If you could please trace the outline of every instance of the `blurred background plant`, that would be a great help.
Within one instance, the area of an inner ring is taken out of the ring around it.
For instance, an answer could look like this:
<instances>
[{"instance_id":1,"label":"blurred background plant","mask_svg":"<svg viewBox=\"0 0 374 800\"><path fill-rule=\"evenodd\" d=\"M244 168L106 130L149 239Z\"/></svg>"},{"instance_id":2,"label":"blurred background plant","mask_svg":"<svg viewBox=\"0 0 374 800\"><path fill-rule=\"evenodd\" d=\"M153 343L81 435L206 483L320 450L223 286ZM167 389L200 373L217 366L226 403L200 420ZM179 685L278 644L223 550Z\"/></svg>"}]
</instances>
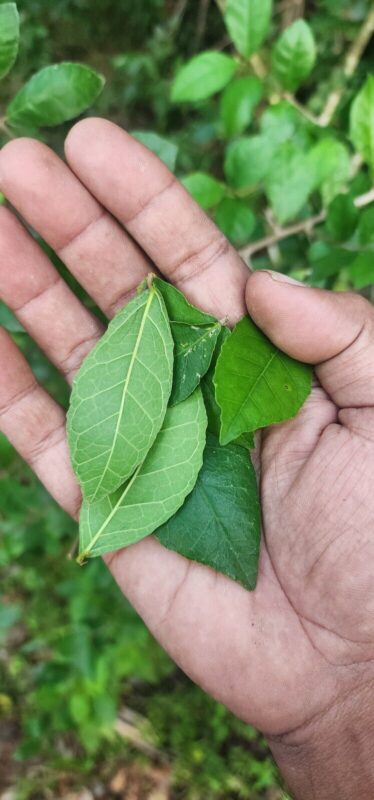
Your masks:
<instances>
[{"instance_id":1,"label":"blurred background plant","mask_svg":"<svg viewBox=\"0 0 374 800\"><path fill-rule=\"evenodd\" d=\"M0 132L1 145L11 137L32 133L61 153L71 118L87 112L106 116L132 131L164 160L255 269L271 267L316 285L342 291L354 289L373 300L374 264L374 98L373 53L374 7L371 0L176 0L54 0L18 0L21 34L17 61L19 19L14 5L0 2ZM237 798L287 800L263 738L208 698L174 667L117 591L103 565L97 561L81 571L71 558L77 526L53 503L4 438L0 436L0 797L12 800L119 798L160 800ZM0 300L0 323L9 329L28 358L39 380L65 405L68 399L66 386ZM45 249L77 293L90 303L53 253Z\"/></svg>"}]
</instances>

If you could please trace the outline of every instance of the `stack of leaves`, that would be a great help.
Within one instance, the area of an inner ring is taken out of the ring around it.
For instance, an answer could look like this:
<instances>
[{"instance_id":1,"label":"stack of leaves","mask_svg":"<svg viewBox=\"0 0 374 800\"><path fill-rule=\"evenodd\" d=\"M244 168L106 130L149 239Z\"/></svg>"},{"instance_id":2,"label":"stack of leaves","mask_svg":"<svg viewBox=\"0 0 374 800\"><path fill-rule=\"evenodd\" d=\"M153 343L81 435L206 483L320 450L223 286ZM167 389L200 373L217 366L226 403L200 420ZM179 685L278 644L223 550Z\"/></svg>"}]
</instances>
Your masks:
<instances>
[{"instance_id":1,"label":"stack of leaves","mask_svg":"<svg viewBox=\"0 0 374 800\"><path fill-rule=\"evenodd\" d=\"M112 321L103 337L84 362L74 382L68 418L68 436L73 466L81 486L84 498L80 519L80 547L79 562L132 544L154 532L164 546L227 575L252 590L256 582L260 535L260 508L256 478L248 451L253 445L253 431L296 415L310 391L311 369L286 356L273 346L247 317L243 318L231 333L213 317L192 306L177 289L160 279L151 276L139 288L137 295Z\"/></svg>"}]
</instances>

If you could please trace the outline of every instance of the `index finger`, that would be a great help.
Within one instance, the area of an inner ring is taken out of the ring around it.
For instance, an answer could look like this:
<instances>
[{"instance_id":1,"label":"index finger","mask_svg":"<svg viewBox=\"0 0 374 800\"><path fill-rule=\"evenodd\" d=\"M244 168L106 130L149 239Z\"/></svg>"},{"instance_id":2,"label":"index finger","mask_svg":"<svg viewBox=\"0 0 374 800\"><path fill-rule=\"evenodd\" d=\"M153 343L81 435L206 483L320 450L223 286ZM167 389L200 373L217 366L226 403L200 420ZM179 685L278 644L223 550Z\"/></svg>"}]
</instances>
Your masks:
<instances>
[{"instance_id":1,"label":"index finger","mask_svg":"<svg viewBox=\"0 0 374 800\"><path fill-rule=\"evenodd\" d=\"M245 314L244 292L249 270L235 250L167 168L154 154L116 125L103 119L90 118L82 121L74 126L67 138L65 148L67 160L71 168L94 196L121 222L161 271L187 295L191 301L220 318L227 317L232 323Z\"/></svg>"}]
</instances>

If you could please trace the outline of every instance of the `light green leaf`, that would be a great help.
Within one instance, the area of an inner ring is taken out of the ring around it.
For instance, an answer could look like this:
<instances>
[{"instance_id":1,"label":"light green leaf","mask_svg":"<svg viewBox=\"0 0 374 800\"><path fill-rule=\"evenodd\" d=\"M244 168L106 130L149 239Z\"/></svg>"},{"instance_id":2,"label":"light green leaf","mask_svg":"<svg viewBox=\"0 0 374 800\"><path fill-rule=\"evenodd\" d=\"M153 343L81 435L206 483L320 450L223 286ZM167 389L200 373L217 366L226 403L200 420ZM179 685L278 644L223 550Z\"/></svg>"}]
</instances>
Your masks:
<instances>
[{"instance_id":1,"label":"light green leaf","mask_svg":"<svg viewBox=\"0 0 374 800\"><path fill-rule=\"evenodd\" d=\"M90 107L102 91L105 81L102 75L90 68L80 64L67 62L46 67L34 75L19 91L9 105L6 111L6 120L13 126L56 126L81 114Z\"/></svg>"},{"instance_id":2,"label":"light green leaf","mask_svg":"<svg viewBox=\"0 0 374 800\"><path fill-rule=\"evenodd\" d=\"M247 58L257 51L264 40L269 30L272 12L272 0L226 0L224 15L225 23L230 36L239 53L243 56Z\"/></svg>"},{"instance_id":3,"label":"light green leaf","mask_svg":"<svg viewBox=\"0 0 374 800\"><path fill-rule=\"evenodd\" d=\"M244 317L236 326L231 335L224 344L218 359L214 379L217 403L221 409L221 429L220 440L222 445L227 444L246 432L250 432L295 416L310 393L312 372L310 368L296 361L283 353L270 342L248 317Z\"/></svg>"},{"instance_id":4,"label":"light green leaf","mask_svg":"<svg viewBox=\"0 0 374 800\"><path fill-rule=\"evenodd\" d=\"M286 101L282 101L273 105L267 107L260 119L260 125L261 133L265 135L272 144L274 148L282 143L292 141L293 145L298 145L299 149L307 149L310 145L310 133L311 123L301 116L300 112L292 106Z\"/></svg>"},{"instance_id":5,"label":"light green leaf","mask_svg":"<svg viewBox=\"0 0 374 800\"><path fill-rule=\"evenodd\" d=\"M97 345L85 360L74 381L68 418L68 437L73 466L87 500L96 500L116 490L134 471L143 460L161 428L172 386L173 342L164 301L153 284L150 289L139 294L118 313Z\"/></svg>"},{"instance_id":6,"label":"light green leaf","mask_svg":"<svg viewBox=\"0 0 374 800\"><path fill-rule=\"evenodd\" d=\"M254 590L256 583L260 542L260 506L255 472L247 452L236 445L221 447L215 437L208 435L203 464L194 489L184 504L174 516L156 532L157 537L164 546L188 558L210 567L238 582L247 589Z\"/></svg>"},{"instance_id":7,"label":"light green leaf","mask_svg":"<svg viewBox=\"0 0 374 800\"><path fill-rule=\"evenodd\" d=\"M284 223L295 217L301 210L306 202L313 187L313 175L309 167L307 155L301 152L291 143L284 143L273 157L270 169L265 180L265 190L279 223Z\"/></svg>"},{"instance_id":8,"label":"light green leaf","mask_svg":"<svg viewBox=\"0 0 374 800\"><path fill-rule=\"evenodd\" d=\"M15 3L5 3L0 6L0 79L6 76L12 67L17 57L19 42L19 15Z\"/></svg>"},{"instance_id":9,"label":"light green leaf","mask_svg":"<svg viewBox=\"0 0 374 800\"><path fill-rule=\"evenodd\" d=\"M292 92L296 91L312 71L316 60L316 47L314 38L310 26L302 19L298 19L285 29L276 43L272 55L272 66L275 74L284 88Z\"/></svg>"},{"instance_id":10,"label":"light green leaf","mask_svg":"<svg viewBox=\"0 0 374 800\"><path fill-rule=\"evenodd\" d=\"M237 68L237 62L231 57L223 53L212 51L207 51L194 57L180 70L175 79L172 87L171 96L172 101L176 103L183 102L196 102L207 98L224 88L234 75Z\"/></svg>"},{"instance_id":11,"label":"light green leaf","mask_svg":"<svg viewBox=\"0 0 374 800\"><path fill-rule=\"evenodd\" d=\"M220 106L220 116L224 133L227 138L242 134L251 122L253 111L256 106L261 100L263 93L263 89L261 81L257 78L253 76L245 76L236 79L229 83L222 94Z\"/></svg>"},{"instance_id":12,"label":"light green leaf","mask_svg":"<svg viewBox=\"0 0 374 800\"><path fill-rule=\"evenodd\" d=\"M357 233L360 244L366 246L374 244L374 207L373 205L361 211L359 221Z\"/></svg>"},{"instance_id":13,"label":"light green leaf","mask_svg":"<svg viewBox=\"0 0 374 800\"><path fill-rule=\"evenodd\" d=\"M182 182L187 190L203 209L209 209L217 205L221 200L225 193L225 185L215 179L208 174L201 172L195 172L183 178Z\"/></svg>"},{"instance_id":14,"label":"light green leaf","mask_svg":"<svg viewBox=\"0 0 374 800\"><path fill-rule=\"evenodd\" d=\"M216 211L215 218L216 223L225 236L237 247L243 246L249 241L255 227L255 218L253 213L249 207L243 201L233 198L225 198L218 207Z\"/></svg>"},{"instance_id":15,"label":"light green leaf","mask_svg":"<svg viewBox=\"0 0 374 800\"><path fill-rule=\"evenodd\" d=\"M175 347L174 374L172 392L170 398L170 405L174 405L183 401L194 391L209 368L220 331L222 326L217 322L209 326L197 326L187 325L183 323L173 322L171 326Z\"/></svg>"},{"instance_id":16,"label":"light green leaf","mask_svg":"<svg viewBox=\"0 0 374 800\"><path fill-rule=\"evenodd\" d=\"M374 252L364 252L357 255L349 265L347 269L347 275L353 286L356 291L359 291L365 287L374 283Z\"/></svg>"},{"instance_id":17,"label":"light green leaf","mask_svg":"<svg viewBox=\"0 0 374 800\"><path fill-rule=\"evenodd\" d=\"M201 387L203 394L208 420L208 431L218 438L220 433L221 425L221 411L216 401L214 381L214 375L217 362L223 344L230 335L230 330L224 326L221 330L214 354L208 371L201 381ZM246 433L235 440L235 444L242 446L248 450L254 448L254 438L252 433Z\"/></svg>"},{"instance_id":18,"label":"light green leaf","mask_svg":"<svg viewBox=\"0 0 374 800\"><path fill-rule=\"evenodd\" d=\"M177 157L179 149L177 145L168 139L160 136L155 132L135 130L131 132L131 135L153 152L164 162L171 172L175 171Z\"/></svg>"},{"instance_id":19,"label":"light green leaf","mask_svg":"<svg viewBox=\"0 0 374 800\"><path fill-rule=\"evenodd\" d=\"M359 212L355 205L351 196L347 194L339 194L332 202L328 210L326 222L326 228L332 238L337 242L344 242L351 238L357 226L359 217Z\"/></svg>"},{"instance_id":20,"label":"light green leaf","mask_svg":"<svg viewBox=\"0 0 374 800\"><path fill-rule=\"evenodd\" d=\"M197 389L187 400L167 410L163 425L154 444L145 459L127 483L113 494L91 504L85 501L82 507L80 521L80 561L133 544L151 533L170 518L177 511L193 488L202 465L207 421L201 390Z\"/></svg>"},{"instance_id":21,"label":"light green leaf","mask_svg":"<svg viewBox=\"0 0 374 800\"><path fill-rule=\"evenodd\" d=\"M314 187L320 189L322 196L324 205L327 206L347 183L350 175L350 157L347 148L340 142L332 138L325 138L316 144L309 152L309 168L314 178Z\"/></svg>"},{"instance_id":22,"label":"light green leaf","mask_svg":"<svg viewBox=\"0 0 374 800\"><path fill-rule=\"evenodd\" d=\"M264 136L254 136L252 137L246 137L233 142L227 147L224 165L225 176L230 185L237 189L247 189L253 187L264 178L269 169L272 157L274 153L274 147L269 139Z\"/></svg>"},{"instance_id":23,"label":"light green leaf","mask_svg":"<svg viewBox=\"0 0 374 800\"><path fill-rule=\"evenodd\" d=\"M374 170L374 75L369 75L364 85L354 100L351 108L350 121L350 133L351 139L357 151L362 157L365 162Z\"/></svg>"},{"instance_id":24,"label":"light green leaf","mask_svg":"<svg viewBox=\"0 0 374 800\"><path fill-rule=\"evenodd\" d=\"M162 295L167 311L170 322L184 323L188 325L193 325L197 326L204 325L210 325L217 322L216 318L202 311L188 302L187 298L171 284L159 278L155 278L153 282Z\"/></svg>"}]
</instances>

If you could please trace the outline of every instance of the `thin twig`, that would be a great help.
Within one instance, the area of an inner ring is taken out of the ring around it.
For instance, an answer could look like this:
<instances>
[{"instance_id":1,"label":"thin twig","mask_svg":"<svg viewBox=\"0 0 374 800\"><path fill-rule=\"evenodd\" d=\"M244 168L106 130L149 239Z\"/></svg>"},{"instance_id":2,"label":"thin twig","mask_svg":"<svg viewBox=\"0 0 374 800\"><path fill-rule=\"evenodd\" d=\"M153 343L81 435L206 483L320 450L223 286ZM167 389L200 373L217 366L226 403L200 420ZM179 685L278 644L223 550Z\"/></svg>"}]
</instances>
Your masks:
<instances>
[{"instance_id":1,"label":"thin twig","mask_svg":"<svg viewBox=\"0 0 374 800\"><path fill-rule=\"evenodd\" d=\"M303 233L310 234L315 227L325 221L327 214L325 209L318 214L314 216L290 226L279 230L278 232L265 237L248 245L239 251L240 256L245 260L251 257L255 254L264 250L291 236ZM374 187L370 191L354 199L354 203L357 208L365 207L374 201Z\"/></svg>"},{"instance_id":2,"label":"thin twig","mask_svg":"<svg viewBox=\"0 0 374 800\"><path fill-rule=\"evenodd\" d=\"M372 9L364 22L356 38L349 49L346 56L343 67L343 74L345 78L350 79L356 70L363 53L374 31L374 3ZM331 92L327 99L323 110L319 117L319 125L324 126L329 125L335 112L339 105L345 90L345 86L342 82L342 85Z\"/></svg>"}]
</instances>

